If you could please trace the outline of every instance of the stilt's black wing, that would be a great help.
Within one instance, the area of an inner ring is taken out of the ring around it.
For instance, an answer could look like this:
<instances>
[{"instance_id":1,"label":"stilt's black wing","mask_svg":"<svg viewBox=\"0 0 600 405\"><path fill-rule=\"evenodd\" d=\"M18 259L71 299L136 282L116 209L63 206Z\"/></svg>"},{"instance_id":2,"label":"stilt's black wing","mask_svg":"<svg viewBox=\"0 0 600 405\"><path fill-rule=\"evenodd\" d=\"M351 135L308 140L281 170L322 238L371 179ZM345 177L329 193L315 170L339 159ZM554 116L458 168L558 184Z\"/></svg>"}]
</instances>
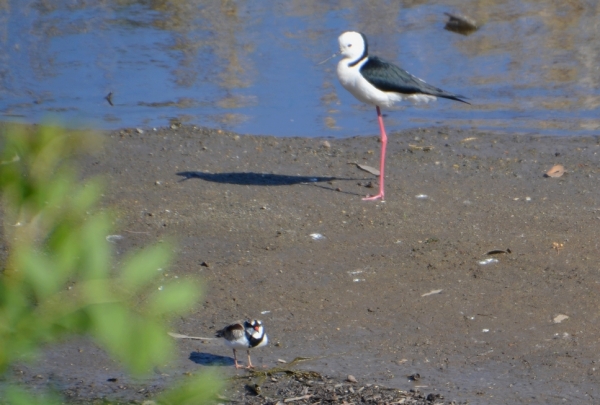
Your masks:
<instances>
[{"instance_id":1,"label":"stilt's black wing","mask_svg":"<svg viewBox=\"0 0 600 405\"><path fill-rule=\"evenodd\" d=\"M395 65L379 58L369 56L367 62L361 67L360 71L364 78L379 90L409 95L414 94L424 94L458 101L469 104L464 96L454 94L443 90L428 84Z\"/></svg>"}]
</instances>

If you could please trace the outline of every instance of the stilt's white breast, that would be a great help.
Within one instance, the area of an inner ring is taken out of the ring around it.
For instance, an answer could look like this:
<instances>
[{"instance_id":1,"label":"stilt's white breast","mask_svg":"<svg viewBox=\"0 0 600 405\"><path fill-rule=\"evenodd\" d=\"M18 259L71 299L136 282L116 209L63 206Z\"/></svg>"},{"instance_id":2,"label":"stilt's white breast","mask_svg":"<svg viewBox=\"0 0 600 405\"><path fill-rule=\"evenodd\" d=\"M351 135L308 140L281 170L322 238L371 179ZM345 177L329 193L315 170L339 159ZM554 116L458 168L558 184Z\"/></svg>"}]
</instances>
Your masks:
<instances>
[{"instance_id":1,"label":"stilt's white breast","mask_svg":"<svg viewBox=\"0 0 600 405\"><path fill-rule=\"evenodd\" d=\"M404 98L400 93L384 92L376 88L364 78L360 72L360 67L368 60L365 59L354 66L349 66L350 62L345 58L338 63L337 70L337 74L340 82L344 88L360 101L367 104L384 107L390 107L395 103L400 101Z\"/></svg>"}]
</instances>

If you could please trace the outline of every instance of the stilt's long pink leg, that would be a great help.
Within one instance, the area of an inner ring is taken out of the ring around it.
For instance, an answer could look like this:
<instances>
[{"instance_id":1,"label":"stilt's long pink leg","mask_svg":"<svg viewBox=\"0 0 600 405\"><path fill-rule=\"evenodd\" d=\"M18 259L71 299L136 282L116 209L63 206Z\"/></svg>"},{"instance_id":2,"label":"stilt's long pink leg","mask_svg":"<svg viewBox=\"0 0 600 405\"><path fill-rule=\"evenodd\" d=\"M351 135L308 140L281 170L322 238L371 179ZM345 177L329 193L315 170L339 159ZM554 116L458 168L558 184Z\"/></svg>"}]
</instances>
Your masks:
<instances>
[{"instance_id":1,"label":"stilt's long pink leg","mask_svg":"<svg viewBox=\"0 0 600 405\"><path fill-rule=\"evenodd\" d=\"M363 198L363 200L375 200L379 199L384 200L384 176L385 160L387 140L387 136L385 130L383 119L379 106L376 106L381 137L381 148L380 167L379 190L379 194L372 196Z\"/></svg>"}]
</instances>

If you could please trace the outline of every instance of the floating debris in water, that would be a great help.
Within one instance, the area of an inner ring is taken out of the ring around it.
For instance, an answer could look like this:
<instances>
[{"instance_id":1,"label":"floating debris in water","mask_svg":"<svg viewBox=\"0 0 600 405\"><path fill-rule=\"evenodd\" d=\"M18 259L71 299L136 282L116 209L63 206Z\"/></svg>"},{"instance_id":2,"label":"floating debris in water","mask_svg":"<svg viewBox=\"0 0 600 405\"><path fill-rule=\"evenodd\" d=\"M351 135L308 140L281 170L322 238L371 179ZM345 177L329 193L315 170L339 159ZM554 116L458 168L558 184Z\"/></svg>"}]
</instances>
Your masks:
<instances>
[{"instance_id":1,"label":"floating debris in water","mask_svg":"<svg viewBox=\"0 0 600 405\"><path fill-rule=\"evenodd\" d=\"M487 258L489 259L485 259L478 262L478 264L483 265L491 264L493 263L497 263L498 261L498 259L492 258Z\"/></svg>"},{"instance_id":2,"label":"floating debris in water","mask_svg":"<svg viewBox=\"0 0 600 405\"><path fill-rule=\"evenodd\" d=\"M353 279L353 282L362 282L367 281L363 278L357 278Z\"/></svg>"},{"instance_id":3,"label":"floating debris in water","mask_svg":"<svg viewBox=\"0 0 600 405\"><path fill-rule=\"evenodd\" d=\"M449 19L444 28L449 31L455 32L464 35L468 35L474 32L479 28L479 24L472 18L465 15L459 14L452 14L447 12L443 14L448 15Z\"/></svg>"},{"instance_id":4,"label":"floating debris in water","mask_svg":"<svg viewBox=\"0 0 600 405\"><path fill-rule=\"evenodd\" d=\"M313 233L309 236L314 240L318 240L325 239L325 238L322 234L318 233Z\"/></svg>"},{"instance_id":5,"label":"floating debris in water","mask_svg":"<svg viewBox=\"0 0 600 405\"><path fill-rule=\"evenodd\" d=\"M428 199L429 197L428 195L424 194L418 194L420 195L414 196L418 199Z\"/></svg>"},{"instance_id":6,"label":"floating debris in water","mask_svg":"<svg viewBox=\"0 0 600 405\"><path fill-rule=\"evenodd\" d=\"M267 310L266 311L262 311L261 313L262 315L270 313L272 311Z\"/></svg>"},{"instance_id":7,"label":"floating debris in water","mask_svg":"<svg viewBox=\"0 0 600 405\"><path fill-rule=\"evenodd\" d=\"M484 329L483 328L482 333L488 333L489 331L489 329Z\"/></svg>"},{"instance_id":8,"label":"floating debris in water","mask_svg":"<svg viewBox=\"0 0 600 405\"><path fill-rule=\"evenodd\" d=\"M113 243L117 242L116 241L124 239L125 238L121 235L108 235L106 238L107 241Z\"/></svg>"}]
</instances>

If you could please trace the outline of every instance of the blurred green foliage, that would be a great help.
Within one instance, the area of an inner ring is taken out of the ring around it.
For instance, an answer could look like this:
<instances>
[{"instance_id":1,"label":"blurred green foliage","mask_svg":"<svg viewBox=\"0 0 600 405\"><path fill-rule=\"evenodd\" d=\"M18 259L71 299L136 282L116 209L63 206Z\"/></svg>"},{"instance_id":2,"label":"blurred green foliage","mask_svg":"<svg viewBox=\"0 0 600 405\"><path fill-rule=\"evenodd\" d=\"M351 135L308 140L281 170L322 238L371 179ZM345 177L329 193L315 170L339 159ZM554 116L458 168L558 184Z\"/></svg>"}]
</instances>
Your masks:
<instances>
[{"instance_id":1,"label":"blurred green foliage","mask_svg":"<svg viewBox=\"0 0 600 405\"><path fill-rule=\"evenodd\" d=\"M0 190L2 194L3 241L8 252L0 272L0 376L6 375L10 366L16 362L34 358L42 345L77 334L85 334L92 337L133 374L139 376L173 357L175 345L166 332L169 318L189 311L199 297L200 288L196 280L180 279L157 288L158 269L168 265L172 248L167 242L136 251L116 267L110 243L105 239L111 232L112 214L97 206L102 187L97 179L82 181L73 166L73 157L84 150L97 147L101 137L51 126L30 127L22 126L5 126L0 129ZM197 404L213 397L221 385L210 374L187 379L185 383L155 399L164 404ZM0 390L0 395L11 404L52 403L50 399L36 397L19 387L7 386Z\"/></svg>"}]
</instances>

